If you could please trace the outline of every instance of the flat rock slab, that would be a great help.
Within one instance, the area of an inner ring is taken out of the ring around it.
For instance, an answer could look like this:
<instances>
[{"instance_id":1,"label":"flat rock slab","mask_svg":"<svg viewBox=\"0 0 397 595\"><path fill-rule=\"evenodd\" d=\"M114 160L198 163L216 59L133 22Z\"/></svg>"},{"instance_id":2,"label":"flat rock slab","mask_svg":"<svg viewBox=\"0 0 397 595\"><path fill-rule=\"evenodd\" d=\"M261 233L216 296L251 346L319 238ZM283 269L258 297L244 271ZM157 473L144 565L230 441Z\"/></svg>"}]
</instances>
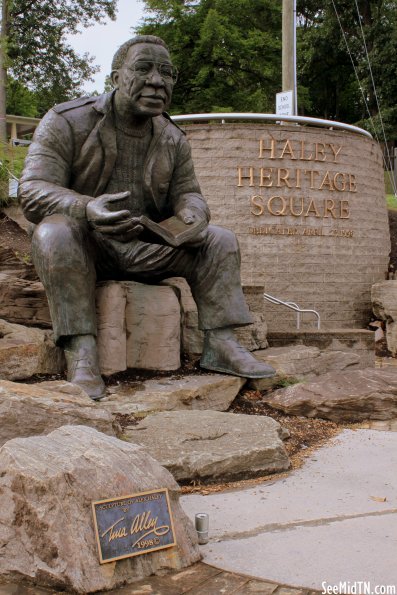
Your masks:
<instances>
[{"instance_id":1,"label":"flat rock slab","mask_svg":"<svg viewBox=\"0 0 397 595\"><path fill-rule=\"evenodd\" d=\"M113 389L113 394L101 401L100 406L113 413L130 414L138 413L143 414L153 412L175 410L205 410L226 411L245 383L245 379L218 374L187 376L179 378L165 378L161 380L150 380L140 383L120 385Z\"/></svg>"},{"instance_id":2,"label":"flat rock slab","mask_svg":"<svg viewBox=\"0 0 397 595\"><path fill-rule=\"evenodd\" d=\"M146 447L149 453L171 472L177 481L186 482L197 480L213 482L245 478L286 470L290 464L282 441L289 433L270 417L256 416L208 411L176 411L150 415L133 428L128 428L125 435L128 440Z\"/></svg>"},{"instance_id":3,"label":"flat rock slab","mask_svg":"<svg viewBox=\"0 0 397 595\"><path fill-rule=\"evenodd\" d=\"M390 368L384 369L368 369L343 372L333 372L324 375L315 382L298 384L281 389L265 396L264 401L272 407L289 414L310 417L318 417L338 422L350 422L366 420L386 420L395 418L397 414L397 369Z\"/></svg>"},{"instance_id":4,"label":"flat rock slab","mask_svg":"<svg viewBox=\"0 0 397 595\"><path fill-rule=\"evenodd\" d=\"M294 345L296 346L274 347L264 350L255 351L255 357L271 365L276 371L276 376L271 383L274 385L282 378L289 377L300 379L312 378L333 371L341 371L353 367L358 367L360 360L360 356L354 352L332 351L328 351L322 352L318 347L312 346ZM269 388L269 379L253 379L249 381L249 386L257 390L263 390Z\"/></svg>"},{"instance_id":5,"label":"flat rock slab","mask_svg":"<svg viewBox=\"0 0 397 595\"><path fill-rule=\"evenodd\" d=\"M45 436L15 439L8 442L0 449L0 491L2 495L2 506L0 512L0 540L2 554L0 558L0 575L7 580L24 581L60 591L88 593L115 588L167 570L178 569L191 565L200 559L195 530L179 505L179 488L171 475L140 447L100 433L91 428L79 426L64 426ZM177 546L101 565L99 561L91 508L93 501L130 495L162 488L168 488Z\"/></svg>"},{"instance_id":6,"label":"flat rock slab","mask_svg":"<svg viewBox=\"0 0 397 595\"><path fill-rule=\"evenodd\" d=\"M60 381L38 384L23 384L2 380L0 384L0 445L13 438L46 434L57 428L66 424L79 424L89 426L107 434L114 435L119 429L110 413L100 408L80 389L69 383Z\"/></svg>"}]
</instances>

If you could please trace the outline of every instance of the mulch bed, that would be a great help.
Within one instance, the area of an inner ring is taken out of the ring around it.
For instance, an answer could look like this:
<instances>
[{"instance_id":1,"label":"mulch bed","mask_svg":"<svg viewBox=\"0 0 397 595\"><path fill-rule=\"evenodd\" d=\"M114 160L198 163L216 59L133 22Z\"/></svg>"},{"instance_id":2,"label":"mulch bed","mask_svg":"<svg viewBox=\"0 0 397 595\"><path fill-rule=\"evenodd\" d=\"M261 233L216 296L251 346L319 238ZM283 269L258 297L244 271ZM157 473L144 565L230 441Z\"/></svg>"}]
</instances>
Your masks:
<instances>
[{"instance_id":1,"label":"mulch bed","mask_svg":"<svg viewBox=\"0 0 397 595\"><path fill-rule=\"evenodd\" d=\"M264 397L268 391L243 390L243 389L232 404L229 411L235 413L239 413L251 415L261 415L271 417L277 421L290 432L290 436L285 442L285 447L289 457L297 453L297 452L322 443L337 433L341 428L339 425L331 421L314 418L310 419L298 416L291 416L276 410L267 405L264 401Z\"/></svg>"}]
</instances>

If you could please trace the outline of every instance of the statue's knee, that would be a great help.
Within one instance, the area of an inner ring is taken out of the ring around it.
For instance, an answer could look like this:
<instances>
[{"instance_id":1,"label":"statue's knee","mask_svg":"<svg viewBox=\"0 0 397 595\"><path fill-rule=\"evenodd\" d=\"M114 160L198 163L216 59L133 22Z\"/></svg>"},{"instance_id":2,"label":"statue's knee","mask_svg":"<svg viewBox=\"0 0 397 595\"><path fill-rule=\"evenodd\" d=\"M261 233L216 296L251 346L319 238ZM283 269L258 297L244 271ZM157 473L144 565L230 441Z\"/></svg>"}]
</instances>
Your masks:
<instances>
[{"instance_id":1,"label":"statue's knee","mask_svg":"<svg viewBox=\"0 0 397 595\"><path fill-rule=\"evenodd\" d=\"M209 226L208 231L208 238L212 245L217 247L217 251L231 253L239 253L239 247L238 242L234 232L228 229L216 226Z\"/></svg>"},{"instance_id":2,"label":"statue's knee","mask_svg":"<svg viewBox=\"0 0 397 595\"><path fill-rule=\"evenodd\" d=\"M32 238L32 247L33 251L48 252L61 248L67 250L74 242L78 233L76 226L70 218L60 215L53 215L45 218L35 229Z\"/></svg>"}]
</instances>

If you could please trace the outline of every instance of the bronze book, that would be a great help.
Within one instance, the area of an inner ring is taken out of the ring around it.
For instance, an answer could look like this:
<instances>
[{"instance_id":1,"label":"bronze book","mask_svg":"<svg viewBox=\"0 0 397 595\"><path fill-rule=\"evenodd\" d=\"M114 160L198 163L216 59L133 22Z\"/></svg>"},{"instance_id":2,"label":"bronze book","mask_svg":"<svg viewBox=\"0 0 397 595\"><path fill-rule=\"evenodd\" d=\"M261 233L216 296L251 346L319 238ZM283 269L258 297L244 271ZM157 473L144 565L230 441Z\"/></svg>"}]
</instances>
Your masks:
<instances>
[{"instance_id":1,"label":"bronze book","mask_svg":"<svg viewBox=\"0 0 397 595\"><path fill-rule=\"evenodd\" d=\"M139 236L140 240L150 243L164 244L174 247L178 247L187 241L194 239L196 235L206 227L207 223L204 219L191 224L186 224L175 216L173 216L161 222L157 223L143 215L138 218L140 223L145 227Z\"/></svg>"}]
</instances>

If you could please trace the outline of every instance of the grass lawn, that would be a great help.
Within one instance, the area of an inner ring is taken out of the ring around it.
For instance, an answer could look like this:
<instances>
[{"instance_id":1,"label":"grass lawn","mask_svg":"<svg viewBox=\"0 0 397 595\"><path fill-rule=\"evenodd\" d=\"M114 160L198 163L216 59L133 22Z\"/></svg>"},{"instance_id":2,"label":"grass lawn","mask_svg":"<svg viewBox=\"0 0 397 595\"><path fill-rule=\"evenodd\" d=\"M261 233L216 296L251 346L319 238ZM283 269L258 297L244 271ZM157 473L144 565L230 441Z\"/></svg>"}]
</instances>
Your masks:
<instances>
[{"instance_id":1,"label":"grass lawn","mask_svg":"<svg viewBox=\"0 0 397 595\"><path fill-rule=\"evenodd\" d=\"M393 194L387 194L386 196L386 200L388 208L388 209L397 210L397 197Z\"/></svg>"}]
</instances>

